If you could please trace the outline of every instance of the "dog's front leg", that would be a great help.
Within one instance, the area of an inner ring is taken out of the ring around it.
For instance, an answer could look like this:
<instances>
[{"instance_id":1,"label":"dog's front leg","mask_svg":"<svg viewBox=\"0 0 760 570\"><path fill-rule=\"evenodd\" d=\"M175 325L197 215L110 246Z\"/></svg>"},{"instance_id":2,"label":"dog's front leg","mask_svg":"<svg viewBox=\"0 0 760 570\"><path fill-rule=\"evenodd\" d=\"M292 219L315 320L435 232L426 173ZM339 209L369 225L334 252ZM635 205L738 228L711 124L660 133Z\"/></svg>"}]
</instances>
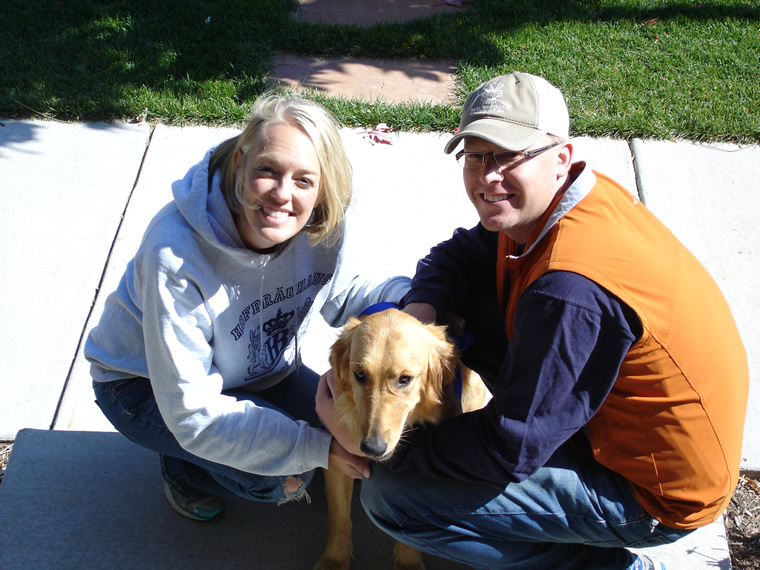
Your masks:
<instances>
[{"instance_id":1,"label":"dog's front leg","mask_svg":"<svg viewBox=\"0 0 760 570\"><path fill-rule=\"evenodd\" d=\"M349 570L352 552L352 541L351 537L352 527L350 511L354 480L336 468L330 468L324 472L328 512L328 535L326 547L324 552L315 566L315 570Z\"/></svg>"}]
</instances>

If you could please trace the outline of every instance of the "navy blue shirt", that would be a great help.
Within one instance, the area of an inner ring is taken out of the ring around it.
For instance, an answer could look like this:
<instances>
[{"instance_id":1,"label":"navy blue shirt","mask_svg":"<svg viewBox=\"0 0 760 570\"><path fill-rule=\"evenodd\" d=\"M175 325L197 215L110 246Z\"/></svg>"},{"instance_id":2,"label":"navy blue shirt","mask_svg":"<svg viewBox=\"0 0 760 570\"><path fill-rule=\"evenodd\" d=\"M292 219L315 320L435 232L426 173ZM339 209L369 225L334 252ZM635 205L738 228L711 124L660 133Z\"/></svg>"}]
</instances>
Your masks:
<instances>
[{"instance_id":1,"label":"navy blue shirt","mask_svg":"<svg viewBox=\"0 0 760 570\"><path fill-rule=\"evenodd\" d=\"M435 426L425 426L413 430L389 463L391 470L473 481L508 482L526 479L545 463L557 448L581 430L602 404L613 385L626 352L641 335L641 325L633 310L603 288L587 278L571 272L558 271L544 274L525 290L518 302L514 322L514 337L500 349L489 346L489 356L499 364L494 375L483 375L494 397L485 408L447 420ZM451 239L438 245L419 264L412 286L403 303L426 302L435 306L440 318L449 310L463 318L468 329L476 328L478 337L504 336L504 319L498 311L484 318L482 313L468 314L468 299L495 298L497 235L479 225L470 230L457 230ZM478 372L478 365L467 363Z\"/></svg>"}]
</instances>

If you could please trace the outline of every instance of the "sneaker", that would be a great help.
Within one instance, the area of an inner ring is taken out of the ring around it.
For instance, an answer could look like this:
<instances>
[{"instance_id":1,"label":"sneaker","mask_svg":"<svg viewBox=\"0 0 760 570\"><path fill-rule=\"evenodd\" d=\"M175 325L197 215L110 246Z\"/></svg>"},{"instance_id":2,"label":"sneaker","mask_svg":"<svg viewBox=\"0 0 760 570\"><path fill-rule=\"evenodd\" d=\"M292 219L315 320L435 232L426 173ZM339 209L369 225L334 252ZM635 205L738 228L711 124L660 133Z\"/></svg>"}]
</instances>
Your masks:
<instances>
[{"instance_id":1,"label":"sneaker","mask_svg":"<svg viewBox=\"0 0 760 570\"><path fill-rule=\"evenodd\" d=\"M633 570L666 570L665 564L658 559L654 556L650 555L639 555L636 561L633 566Z\"/></svg>"},{"instance_id":2,"label":"sneaker","mask_svg":"<svg viewBox=\"0 0 760 570\"><path fill-rule=\"evenodd\" d=\"M164 480L163 485L164 493L168 502L175 511L181 515L192 520L205 521L212 521L222 516L225 511L225 501L222 497L214 495L210 495L198 500L187 499L183 497L178 493Z\"/></svg>"}]
</instances>

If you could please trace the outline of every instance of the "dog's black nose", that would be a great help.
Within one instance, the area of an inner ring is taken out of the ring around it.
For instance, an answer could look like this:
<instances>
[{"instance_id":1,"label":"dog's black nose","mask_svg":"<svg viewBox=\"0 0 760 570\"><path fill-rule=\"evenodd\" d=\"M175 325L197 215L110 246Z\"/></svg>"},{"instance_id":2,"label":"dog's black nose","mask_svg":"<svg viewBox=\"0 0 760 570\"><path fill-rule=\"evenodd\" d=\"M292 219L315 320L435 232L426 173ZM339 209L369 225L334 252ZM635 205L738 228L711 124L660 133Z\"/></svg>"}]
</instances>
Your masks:
<instances>
[{"instance_id":1,"label":"dog's black nose","mask_svg":"<svg viewBox=\"0 0 760 570\"><path fill-rule=\"evenodd\" d=\"M366 438L361 441L360 448L364 454L370 457L381 457L386 453L387 447L387 443L377 438Z\"/></svg>"}]
</instances>

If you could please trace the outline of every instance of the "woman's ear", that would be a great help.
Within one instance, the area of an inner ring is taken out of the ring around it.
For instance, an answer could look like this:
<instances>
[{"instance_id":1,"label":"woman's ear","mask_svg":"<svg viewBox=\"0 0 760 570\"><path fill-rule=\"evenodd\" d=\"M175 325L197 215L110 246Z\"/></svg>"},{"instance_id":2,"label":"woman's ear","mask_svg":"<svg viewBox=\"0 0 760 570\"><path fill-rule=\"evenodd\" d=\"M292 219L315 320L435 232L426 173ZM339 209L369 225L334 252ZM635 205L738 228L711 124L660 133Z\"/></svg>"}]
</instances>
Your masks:
<instances>
[{"instance_id":1,"label":"woman's ear","mask_svg":"<svg viewBox=\"0 0 760 570\"><path fill-rule=\"evenodd\" d=\"M235 172L239 172L238 171L243 162L244 155L242 149L236 149L233 153L232 157L233 163L233 168Z\"/></svg>"}]
</instances>

